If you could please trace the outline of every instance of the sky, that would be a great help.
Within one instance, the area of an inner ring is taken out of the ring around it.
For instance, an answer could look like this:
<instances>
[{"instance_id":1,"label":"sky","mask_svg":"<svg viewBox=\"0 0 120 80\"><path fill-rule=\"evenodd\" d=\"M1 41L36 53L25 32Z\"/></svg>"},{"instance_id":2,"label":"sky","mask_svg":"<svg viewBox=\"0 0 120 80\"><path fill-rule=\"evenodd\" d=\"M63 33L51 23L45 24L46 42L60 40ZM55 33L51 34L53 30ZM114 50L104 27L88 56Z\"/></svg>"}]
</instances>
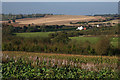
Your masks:
<instances>
[{"instance_id":1,"label":"sky","mask_svg":"<svg viewBox=\"0 0 120 80\"><path fill-rule=\"evenodd\" d=\"M0 1L5 2L119 2L120 0L0 0Z\"/></svg>"}]
</instances>

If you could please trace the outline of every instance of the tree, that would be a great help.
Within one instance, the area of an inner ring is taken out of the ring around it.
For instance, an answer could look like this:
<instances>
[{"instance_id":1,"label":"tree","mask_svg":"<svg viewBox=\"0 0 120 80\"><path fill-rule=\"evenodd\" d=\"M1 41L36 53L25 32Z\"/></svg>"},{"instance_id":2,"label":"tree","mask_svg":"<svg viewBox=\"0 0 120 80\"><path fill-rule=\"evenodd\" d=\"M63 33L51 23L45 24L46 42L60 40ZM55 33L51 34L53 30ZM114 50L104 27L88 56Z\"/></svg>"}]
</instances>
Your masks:
<instances>
[{"instance_id":1,"label":"tree","mask_svg":"<svg viewBox=\"0 0 120 80\"><path fill-rule=\"evenodd\" d=\"M71 21L70 24L73 24Z\"/></svg>"},{"instance_id":2,"label":"tree","mask_svg":"<svg viewBox=\"0 0 120 80\"><path fill-rule=\"evenodd\" d=\"M12 21L12 22L16 22L14 18Z\"/></svg>"},{"instance_id":3,"label":"tree","mask_svg":"<svg viewBox=\"0 0 120 80\"><path fill-rule=\"evenodd\" d=\"M111 45L110 44L109 38L105 37L102 38L102 39L97 42L95 46L95 50L98 55L108 55L110 48Z\"/></svg>"},{"instance_id":4,"label":"tree","mask_svg":"<svg viewBox=\"0 0 120 80\"><path fill-rule=\"evenodd\" d=\"M3 25L2 30L2 35L11 35L14 31L14 27L11 25L7 26L9 25Z\"/></svg>"},{"instance_id":5,"label":"tree","mask_svg":"<svg viewBox=\"0 0 120 80\"><path fill-rule=\"evenodd\" d=\"M9 20L8 23L11 23L11 20Z\"/></svg>"},{"instance_id":6,"label":"tree","mask_svg":"<svg viewBox=\"0 0 120 80\"><path fill-rule=\"evenodd\" d=\"M22 28L23 32L27 32L25 31L29 28L25 26Z\"/></svg>"},{"instance_id":7,"label":"tree","mask_svg":"<svg viewBox=\"0 0 120 80\"><path fill-rule=\"evenodd\" d=\"M68 36L67 37L67 33L64 32L60 33L56 36L56 37L51 40L56 43L56 42L59 43L64 43L65 44L69 42L70 40Z\"/></svg>"}]
</instances>

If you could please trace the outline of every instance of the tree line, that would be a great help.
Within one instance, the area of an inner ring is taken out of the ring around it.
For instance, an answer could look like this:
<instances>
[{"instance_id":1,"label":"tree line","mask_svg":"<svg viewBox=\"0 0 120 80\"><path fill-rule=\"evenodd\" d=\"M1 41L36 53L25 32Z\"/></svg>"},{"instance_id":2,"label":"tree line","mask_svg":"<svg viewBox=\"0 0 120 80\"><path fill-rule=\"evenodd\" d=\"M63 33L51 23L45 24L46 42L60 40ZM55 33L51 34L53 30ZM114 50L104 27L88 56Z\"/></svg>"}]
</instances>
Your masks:
<instances>
[{"instance_id":1,"label":"tree line","mask_svg":"<svg viewBox=\"0 0 120 80\"><path fill-rule=\"evenodd\" d=\"M119 25L109 27L105 27L99 28L95 27L87 30L78 31L74 30L70 31L66 31L66 35L70 37L76 37L86 35L86 36L89 35L95 36L104 35L118 35L119 33L119 28L120 24L117 24ZM57 33L53 33L49 34L52 38L53 37L59 34L61 32L55 32Z\"/></svg>"},{"instance_id":2,"label":"tree line","mask_svg":"<svg viewBox=\"0 0 120 80\"><path fill-rule=\"evenodd\" d=\"M11 28L13 32L17 33L28 32L44 32L57 31L69 31L74 30L77 28L73 26L57 25L35 25L29 24L28 26L18 27L20 26L16 27L15 27L12 25L3 24L3 28L4 26L8 26L8 28Z\"/></svg>"},{"instance_id":3,"label":"tree line","mask_svg":"<svg viewBox=\"0 0 120 80\"><path fill-rule=\"evenodd\" d=\"M108 37L101 37L101 39L95 44L90 43L89 41L81 42L80 40L79 44L77 41L73 40L71 40L67 34L69 33L63 31L57 34L58 35L50 36L49 34L49 37L36 37L28 38L18 37L11 34L13 34L13 30L8 26L4 27L3 26L3 30L2 33L3 31L2 37L3 35L2 42L2 50L5 51L20 51L37 52L53 53L57 53L74 54L91 55L118 55L119 48L116 48L111 45Z\"/></svg>"},{"instance_id":4,"label":"tree line","mask_svg":"<svg viewBox=\"0 0 120 80\"><path fill-rule=\"evenodd\" d=\"M52 14L2 14L2 20L13 20L17 19L30 18L34 18L45 17L47 15L54 15Z\"/></svg>"},{"instance_id":5,"label":"tree line","mask_svg":"<svg viewBox=\"0 0 120 80\"><path fill-rule=\"evenodd\" d=\"M96 28L98 27L91 28L87 28L87 30L77 31L76 30L77 27L73 26L58 25L40 25L42 26L35 25L31 25L29 24L28 26L18 27L20 26L16 27L15 27L12 25L3 24L3 28L4 30L9 29L4 33L8 33L9 31L9 30L13 32L13 33L17 33L30 32L49 32L53 31L57 33L51 34L49 35L52 36L53 36L58 34L59 32L57 31L64 31L68 34L65 34L70 37L74 37L84 35L95 35L93 36L102 35L118 35L119 33L119 28L120 24L119 24L115 26L106 27Z\"/></svg>"}]
</instances>

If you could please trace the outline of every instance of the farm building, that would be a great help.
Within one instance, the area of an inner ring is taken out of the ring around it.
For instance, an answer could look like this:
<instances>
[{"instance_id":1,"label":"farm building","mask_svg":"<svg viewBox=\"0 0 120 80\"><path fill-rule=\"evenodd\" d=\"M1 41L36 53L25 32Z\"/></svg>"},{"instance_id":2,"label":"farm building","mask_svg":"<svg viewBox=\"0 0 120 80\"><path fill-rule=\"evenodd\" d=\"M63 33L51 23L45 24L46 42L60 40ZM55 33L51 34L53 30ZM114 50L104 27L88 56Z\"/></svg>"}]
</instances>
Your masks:
<instances>
[{"instance_id":1,"label":"farm building","mask_svg":"<svg viewBox=\"0 0 120 80\"><path fill-rule=\"evenodd\" d=\"M86 27L84 27L84 30L86 30Z\"/></svg>"},{"instance_id":2,"label":"farm building","mask_svg":"<svg viewBox=\"0 0 120 80\"><path fill-rule=\"evenodd\" d=\"M100 25L97 25L97 27L100 27Z\"/></svg>"},{"instance_id":3,"label":"farm building","mask_svg":"<svg viewBox=\"0 0 120 80\"><path fill-rule=\"evenodd\" d=\"M84 29L82 25L81 27L79 27L75 30L83 30Z\"/></svg>"},{"instance_id":4,"label":"farm building","mask_svg":"<svg viewBox=\"0 0 120 80\"><path fill-rule=\"evenodd\" d=\"M80 26L82 27L79 27L75 30L86 30L86 27Z\"/></svg>"}]
</instances>

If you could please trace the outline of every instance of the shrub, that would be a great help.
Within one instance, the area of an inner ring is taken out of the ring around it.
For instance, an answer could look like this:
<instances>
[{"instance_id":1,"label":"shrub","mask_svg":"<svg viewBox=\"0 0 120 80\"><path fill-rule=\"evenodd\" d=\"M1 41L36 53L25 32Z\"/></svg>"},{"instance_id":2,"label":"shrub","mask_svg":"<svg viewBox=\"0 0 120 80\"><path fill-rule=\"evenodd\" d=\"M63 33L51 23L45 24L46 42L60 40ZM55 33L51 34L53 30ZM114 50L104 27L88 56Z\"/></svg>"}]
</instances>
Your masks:
<instances>
[{"instance_id":1,"label":"shrub","mask_svg":"<svg viewBox=\"0 0 120 80\"><path fill-rule=\"evenodd\" d=\"M97 42L95 46L95 50L98 55L107 55L109 51L111 46L110 43L109 38L105 37L101 37L103 38Z\"/></svg>"}]
</instances>

